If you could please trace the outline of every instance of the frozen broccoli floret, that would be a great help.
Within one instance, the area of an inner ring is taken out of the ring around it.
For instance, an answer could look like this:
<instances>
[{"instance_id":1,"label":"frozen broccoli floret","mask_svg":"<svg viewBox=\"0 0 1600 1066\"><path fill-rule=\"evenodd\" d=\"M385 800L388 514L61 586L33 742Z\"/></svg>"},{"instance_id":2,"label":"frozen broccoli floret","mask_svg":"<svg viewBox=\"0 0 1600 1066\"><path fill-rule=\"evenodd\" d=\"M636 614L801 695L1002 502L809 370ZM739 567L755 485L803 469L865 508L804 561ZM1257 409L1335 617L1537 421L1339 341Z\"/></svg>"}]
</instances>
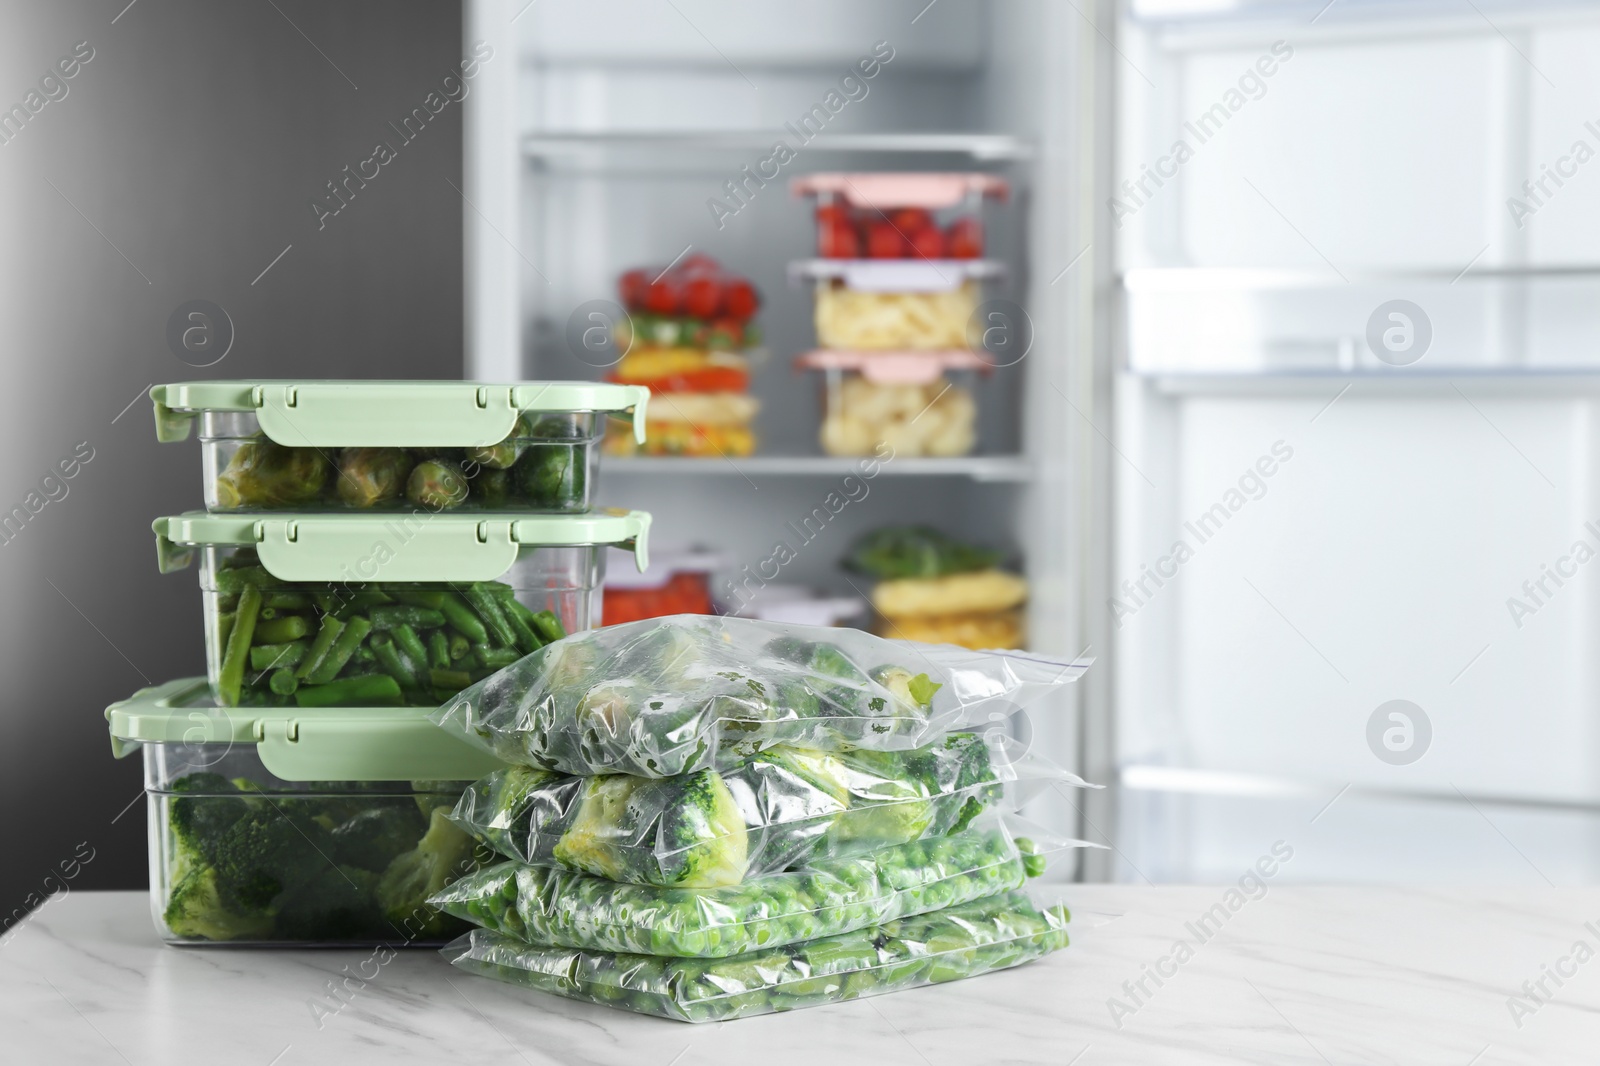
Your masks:
<instances>
[{"instance_id":1,"label":"frozen broccoli floret","mask_svg":"<svg viewBox=\"0 0 1600 1066\"><path fill-rule=\"evenodd\" d=\"M444 808L436 808L431 814L427 831L412 850L396 857L384 871L376 887L376 899L385 919L407 936L440 937L449 926L448 918L425 902L470 868L474 853L473 840L451 823Z\"/></svg>"},{"instance_id":2,"label":"frozen broccoli floret","mask_svg":"<svg viewBox=\"0 0 1600 1066\"><path fill-rule=\"evenodd\" d=\"M379 875L368 870L346 865L326 866L317 874L285 895L278 906L274 928L275 939L303 941L338 941L392 935L374 901L374 890Z\"/></svg>"},{"instance_id":3,"label":"frozen broccoli floret","mask_svg":"<svg viewBox=\"0 0 1600 1066\"><path fill-rule=\"evenodd\" d=\"M236 912L223 902L217 873L213 868L201 866L189 870L172 888L163 917L165 924L173 934L181 938L221 941L264 937L272 928L272 916L260 911L242 914Z\"/></svg>"},{"instance_id":4,"label":"frozen broccoli floret","mask_svg":"<svg viewBox=\"0 0 1600 1066\"><path fill-rule=\"evenodd\" d=\"M748 837L745 819L721 775L713 771L702 771L685 778L680 801L669 806L661 825L661 849L664 872L669 874L671 883L683 888L710 888L741 883L748 861Z\"/></svg>"},{"instance_id":5,"label":"frozen broccoli floret","mask_svg":"<svg viewBox=\"0 0 1600 1066\"><path fill-rule=\"evenodd\" d=\"M573 820L553 848L552 858L570 868L614 880L688 888L706 888L740 883L747 867L749 838L744 816L720 775L711 770L668 778L648 779L619 774L588 777Z\"/></svg>"},{"instance_id":6,"label":"frozen broccoli floret","mask_svg":"<svg viewBox=\"0 0 1600 1066\"><path fill-rule=\"evenodd\" d=\"M223 899L244 912L269 911L278 895L311 879L327 865L333 849L332 839L327 830L311 818L289 813L280 805L267 802L253 805L221 835L212 857Z\"/></svg>"},{"instance_id":7,"label":"frozen broccoli floret","mask_svg":"<svg viewBox=\"0 0 1600 1066\"><path fill-rule=\"evenodd\" d=\"M377 873L384 871L395 857L412 848L425 831L427 823L415 803L407 799L385 802L363 811L332 830L334 860Z\"/></svg>"},{"instance_id":8,"label":"frozen broccoli floret","mask_svg":"<svg viewBox=\"0 0 1600 1066\"><path fill-rule=\"evenodd\" d=\"M245 800L229 795L238 791L232 782L214 773L192 773L172 783L171 791L182 794L170 802L169 821L178 850L177 873L179 877L191 867L209 861L221 837L247 810Z\"/></svg>"}]
</instances>

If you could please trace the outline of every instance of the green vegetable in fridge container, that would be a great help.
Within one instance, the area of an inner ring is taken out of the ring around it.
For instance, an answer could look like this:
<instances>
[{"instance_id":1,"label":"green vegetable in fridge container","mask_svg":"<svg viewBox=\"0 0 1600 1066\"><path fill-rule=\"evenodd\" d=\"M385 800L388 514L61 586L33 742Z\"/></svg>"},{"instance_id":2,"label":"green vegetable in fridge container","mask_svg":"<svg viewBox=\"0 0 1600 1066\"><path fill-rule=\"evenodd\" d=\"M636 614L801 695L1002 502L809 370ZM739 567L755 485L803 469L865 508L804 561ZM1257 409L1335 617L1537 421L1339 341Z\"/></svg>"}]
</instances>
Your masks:
<instances>
[{"instance_id":1,"label":"green vegetable in fridge container","mask_svg":"<svg viewBox=\"0 0 1600 1066\"><path fill-rule=\"evenodd\" d=\"M434 458L419 462L412 470L407 483L406 496L412 503L431 511L441 511L455 508L466 502L469 492L467 480L459 465L447 459Z\"/></svg>"},{"instance_id":2,"label":"green vegetable in fridge container","mask_svg":"<svg viewBox=\"0 0 1600 1066\"><path fill-rule=\"evenodd\" d=\"M386 867L376 888L376 900L387 920L408 935L437 936L449 926L448 917L427 904L428 899L469 869L473 860L474 846L471 838L451 824L443 808L435 808L430 816L427 830L412 850L398 856Z\"/></svg>"},{"instance_id":3,"label":"green vegetable in fridge container","mask_svg":"<svg viewBox=\"0 0 1600 1066\"><path fill-rule=\"evenodd\" d=\"M163 800L172 844L164 849L159 881L168 887L161 919L173 935L186 940L268 942L396 941L423 935L438 938L461 926L425 904L407 911L412 925L398 930L385 909L404 894L380 897L381 889L396 893L418 865L418 852L433 856L447 841L459 847L460 833L434 833L420 802L428 798L433 811L448 798L271 793L252 780L201 772L178 777ZM349 789L350 781L324 786Z\"/></svg>"},{"instance_id":4,"label":"green vegetable in fridge container","mask_svg":"<svg viewBox=\"0 0 1600 1066\"><path fill-rule=\"evenodd\" d=\"M1002 553L965 544L929 527L921 526L890 526L867 533L854 543L842 562L846 568L880 579L919 577L925 578L986 569L1000 563Z\"/></svg>"},{"instance_id":5,"label":"green vegetable in fridge container","mask_svg":"<svg viewBox=\"0 0 1600 1066\"><path fill-rule=\"evenodd\" d=\"M343 503L351 507L370 508L398 499L405 491L413 465L412 457L403 449L392 447L346 447L340 454L336 480L338 496Z\"/></svg>"},{"instance_id":6,"label":"green vegetable in fridge container","mask_svg":"<svg viewBox=\"0 0 1600 1066\"><path fill-rule=\"evenodd\" d=\"M511 476L508 470L484 468L477 471L469 480L469 495L481 508L494 509L506 507L510 501L511 487Z\"/></svg>"},{"instance_id":7,"label":"green vegetable in fridge container","mask_svg":"<svg viewBox=\"0 0 1600 1066\"><path fill-rule=\"evenodd\" d=\"M511 434L498 443L468 448L464 453L467 461L492 470L509 469L518 459L522 453L526 438L532 434L528 416L523 415L518 418Z\"/></svg>"},{"instance_id":8,"label":"green vegetable in fridge container","mask_svg":"<svg viewBox=\"0 0 1600 1066\"><path fill-rule=\"evenodd\" d=\"M577 446L552 443L539 443L530 447L512 470L515 485L534 507L556 508L571 500L584 499L587 472L583 449Z\"/></svg>"},{"instance_id":9,"label":"green vegetable in fridge container","mask_svg":"<svg viewBox=\"0 0 1600 1066\"><path fill-rule=\"evenodd\" d=\"M219 506L224 508L283 507L307 504L317 499L326 486L330 470L328 462L317 449L282 446L264 438L245 441L240 445L216 480L215 488Z\"/></svg>"}]
</instances>

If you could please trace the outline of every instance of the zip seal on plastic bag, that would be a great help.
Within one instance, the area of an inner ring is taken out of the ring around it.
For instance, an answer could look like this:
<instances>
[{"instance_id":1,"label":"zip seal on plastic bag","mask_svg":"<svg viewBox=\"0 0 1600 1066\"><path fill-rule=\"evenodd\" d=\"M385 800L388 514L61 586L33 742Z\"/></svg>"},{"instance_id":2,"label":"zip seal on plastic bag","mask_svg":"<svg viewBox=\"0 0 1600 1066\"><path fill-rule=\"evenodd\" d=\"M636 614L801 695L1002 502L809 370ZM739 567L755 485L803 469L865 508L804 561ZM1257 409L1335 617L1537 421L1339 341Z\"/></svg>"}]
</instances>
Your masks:
<instances>
[{"instance_id":1,"label":"zip seal on plastic bag","mask_svg":"<svg viewBox=\"0 0 1600 1066\"><path fill-rule=\"evenodd\" d=\"M1026 892L1016 891L971 903L773 950L758 951L723 959L690 959L536 946L481 929L459 938L440 952L451 964L473 973L575 999L688 1022L726 1020L853 999L969 977L1026 963L1067 946L1070 914L1061 902L1038 907Z\"/></svg>"},{"instance_id":2,"label":"zip seal on plastic bag","mask_svg":"<svg viewBox=\"0 0 1600 1066\"><path fill-rule=\"evenodd\" d=\"M576 774L622 773L654 778L736 766L750 756L780 744L835 752L857 748L885 751L922 747L953 731L983 724L1081 676L1093 660L1056 661L1037 656L888 640L858 631L765 622L728 616L677 615L608 627L558 640L468 688L433 715L435 723L475 740L508 763Z\"/></svg>"},{"instance_id":3,"label":"zip seal on plastic bag","mask_svg":"<svg viewBox=\"0 0 1600 1066\"><path fill-rule=\"evenodd\" d=\"M987 816L980 824L954 835L885 848L861 857L825 860L718 889L674 889L622 884L596 877L510 862L478 870L429 900L444 911L494 932L547 946L685 957L723 957L835 935L897 919L975 901L1022 887L1027 877L1043 875L1048 859L1066 850L1097 845L1057 838L1013 816Z\"/></svg>"}]
</instances>

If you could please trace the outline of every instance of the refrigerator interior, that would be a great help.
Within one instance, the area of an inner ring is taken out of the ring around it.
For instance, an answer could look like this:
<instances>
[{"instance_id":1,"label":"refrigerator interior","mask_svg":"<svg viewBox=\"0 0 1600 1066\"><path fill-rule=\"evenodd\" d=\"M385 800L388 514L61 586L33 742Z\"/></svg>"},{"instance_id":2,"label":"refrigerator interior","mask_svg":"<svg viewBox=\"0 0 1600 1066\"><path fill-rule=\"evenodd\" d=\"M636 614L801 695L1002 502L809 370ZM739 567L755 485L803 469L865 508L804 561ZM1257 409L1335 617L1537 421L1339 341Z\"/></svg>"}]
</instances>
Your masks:
<instances>
[{"instance_id":1,"label":"refrigerator interior","mask_svg":"<svg viewBox=\"0 0 1600 1066\"><path fill-rule=\"evenodd\" d=\"M1119 29L1117 176L1104 209L1115 218L1121 305L1117 343L1115 576L1105 604L1115 633L1120 879L1183 880L1234 877L1278 837L1308 841L1287 877L1308 880L1592 883L1600 879L1600 720L1594 712L1597 584L1585 564L1596 551L1594 433L1600 366L1592 347L1600 283L1598 171L1582 166L1600 145L1592 120L1600 14L1595 5L1338 4L1174 5L1139 1L1125 7Z\"/></svg>"},{"instance_id":2,"label":"refrigerator interior","mask_svg":"<svg viewBox=\"0 0 1600 1066\"><path fill-rule=\"evenodd\" d=\"M763 349L753 361L751 393L761 401L753 458L606 458L600 503L651 511L656 544L697 544L719 550L729 562L712 589L726 603L782 542L795 553L775 581L863 599L868 582L841 570L838 560L858 535L877 526L918 522L1005 551L1030 580L1029 648L1050 655L1096 654L1081 613L1087 522L1083 441L1090 427L1061 419L1062 396L1093 417L1088 343L1078 335L1093 288L1079 213L1082 80L1093 66L1072 62L1092 33L1072 11L1032 0L806 4L608 0L598 3L468 4L467 33L515 55L480 92L467 134L469 373L478 378L601 378L615 355L594 358L577 339L597 301L616 302L619 273L702 253L752 280L762 295ZM1034 338L1025 358L977 376L978 440L971 456L946 459L894 458L863 479L858 460L825 456L818 445L822 375L791 369L793 357L815 347L810 290L789 280L790 262L815 256L811 202L791 195L790 180L817 171L978 171L1002 175L1012 184L1010 200L984 208L989 257L1005 261L1007 275L984 294L1022 307ZM1078 769L1081 691L1005 723L1062 765ZM1076 805L1050 790L1028 813L1067 832L1078 833ZM776 177L761 180L779 138L795 151ZM863 57L881 61L870 80L853 75ZM843 508L824 508L829 494L850 496ZM804 115L822 132L798 128Z\"/></svg>"}]
</instances>

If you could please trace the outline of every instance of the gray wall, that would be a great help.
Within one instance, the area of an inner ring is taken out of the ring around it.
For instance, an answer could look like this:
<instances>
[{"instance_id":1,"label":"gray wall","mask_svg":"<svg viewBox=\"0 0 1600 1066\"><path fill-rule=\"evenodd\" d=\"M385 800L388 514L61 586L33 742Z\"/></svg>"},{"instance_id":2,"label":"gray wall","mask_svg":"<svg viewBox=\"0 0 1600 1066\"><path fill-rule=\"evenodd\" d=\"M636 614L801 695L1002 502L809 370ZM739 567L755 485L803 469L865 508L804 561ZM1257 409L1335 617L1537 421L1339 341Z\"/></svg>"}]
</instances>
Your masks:
<instances>
[{"instance_id":1,"label":"gray wall","mask_svg":"<svg viewBox=\"0 0 1600 1066\"><path fill-rule=\"evenodd\" d=\"M399 141L387 127L419 105L463 57L459 5L431 0L275 0L274 4L188 0L0 3L0 108L16 103L79 42L88 41L94 55L0 151L0 358L4 389L0 513L18 505L82 441L94 457L0 549L0 784L6 816L0 864L0 920L8 920L85 841L94 854L70 888L141 888L146 878L144 809L139 759L112 760L101 709L145 684L204 671L199 594L193 574L157 574L150 519L201 505L198 449L193 443L156 445L145 388L156 382L211 377L453 377L462 366L460 153L460 107L451 103L322 230L307 203L346 165L368 158L377 140ZM215 367L196 370L168 350L165 324L174 307L195 298L224 306L237 331L231 352Z\"/></svg>"}]
</instances>

